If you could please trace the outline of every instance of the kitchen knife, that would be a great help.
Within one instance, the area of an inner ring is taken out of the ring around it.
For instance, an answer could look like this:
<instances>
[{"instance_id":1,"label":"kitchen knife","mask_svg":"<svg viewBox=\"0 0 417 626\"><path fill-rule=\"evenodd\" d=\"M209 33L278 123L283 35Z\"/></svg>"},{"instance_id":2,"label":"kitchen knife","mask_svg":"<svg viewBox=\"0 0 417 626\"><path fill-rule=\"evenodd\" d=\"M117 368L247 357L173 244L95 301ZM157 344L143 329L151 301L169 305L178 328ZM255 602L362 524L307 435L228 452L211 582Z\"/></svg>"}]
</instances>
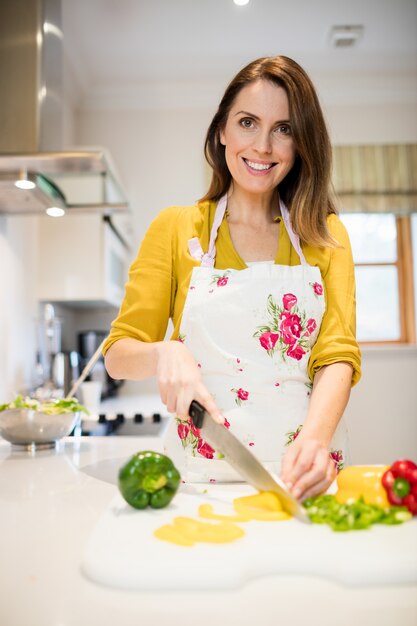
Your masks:
<instances>
[{"instance_id":1,"label":"kitchen knife","mask_svg":"<svg viewBox=\"0 0 417 626\"><path fill-rule=\"evenodd\" d=\"M277 477L268 472L256 456L243 445L235 435L222 425L213 420L201 404L193 399L189 409L189 414L195 426L200 429L203 439L213 446L224 455L225 460L244 478L259 491L271 491L278 494L285 511L305 522L311 523L304 508L290 493L283 482Z\"/></svg>"}]
</instances>

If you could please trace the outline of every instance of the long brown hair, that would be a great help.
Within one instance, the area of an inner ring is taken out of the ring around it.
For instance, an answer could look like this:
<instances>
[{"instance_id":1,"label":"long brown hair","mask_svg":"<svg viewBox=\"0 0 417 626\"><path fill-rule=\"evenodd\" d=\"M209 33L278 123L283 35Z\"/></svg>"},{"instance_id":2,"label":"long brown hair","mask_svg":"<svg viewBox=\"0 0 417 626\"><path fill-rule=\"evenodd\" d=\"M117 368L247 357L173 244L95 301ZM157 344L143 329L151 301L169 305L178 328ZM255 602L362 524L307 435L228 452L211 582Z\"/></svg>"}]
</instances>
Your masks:
<instances>
[{"instance_id":1,"label":"long brown hair","mask_svg":"<svg viewBox=\"0 0 417 626\"><path fill-rule=\"evenodd\" d=\"M225 148L220 141L220 134L226 124L228 115L238 94L245 86L260 79L267 80L285 89L288 98L291 127L296 149L296 158L293 167L278 187L280 196L290 211L292 226L302 241L315 246L333 246L337 244L328 231L326 221L327 214L336 213L331 182L332 149L322 110L313 84L303 68L293 60L285 56L259 58L242 69L230 83L227 88L207 132L204 150L205 156L213 171L210 187L204 197L200 201L212 200L217 202L228 190L232 180L225 158Z\"/></svg>"}]
</instances>

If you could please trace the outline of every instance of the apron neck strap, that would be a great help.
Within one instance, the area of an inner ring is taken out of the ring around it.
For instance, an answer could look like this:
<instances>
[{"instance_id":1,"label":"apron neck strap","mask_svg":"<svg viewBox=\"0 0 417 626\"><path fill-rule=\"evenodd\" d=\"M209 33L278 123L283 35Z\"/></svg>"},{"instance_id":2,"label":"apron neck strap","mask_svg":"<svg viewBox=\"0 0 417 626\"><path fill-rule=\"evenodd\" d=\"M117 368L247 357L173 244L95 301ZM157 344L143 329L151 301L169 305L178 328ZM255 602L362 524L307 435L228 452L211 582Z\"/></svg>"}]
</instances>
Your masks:
<instances>
[{"instance_id":1,"label":"apron neck strap","mask_svg":"<svg viewBox=\"0 0 417 626\"><path fill-rule=\"evenodd\" d=\"M301 265L308 265L302 250L299 237L292 229L290 217L288 209L280 198L279 200L281 215L285 225L290 240L300 259Z\"/></svg>"},{"instance_id":2,"label":"apron neck strap","mask_svg":"<svg viewBox=\"0 0 417 626\"><path fill-rule=\"evenodd\" d=\"M201 261L201 267L214 267L215 260L216 254L216 248L215 243L217 238L217 234L224 217L226 211L227 203L227 194L225 194L219 201L217 205L213 223L211 229L209 247L207 253L204 254Z\"/></svg>"},{"instance_id":3,"label":"apron neck strap","mask_svg":"<svg viewBox=\"0 0 417 626\"><path fill-rule=\"evenodd\" d=\"M203 254L201 261L201 267L214 267L216 252L216 247L215 243L217 238L218 231L223 220L227 206L227 193L218 201L211 230L209 246L207 253ZM279 197L280 210L283 221L291 242L300 259L301 265L308 265L302 250L299 237L292 229L289 212L283 201Z\"/></svg>"}]
</instances>

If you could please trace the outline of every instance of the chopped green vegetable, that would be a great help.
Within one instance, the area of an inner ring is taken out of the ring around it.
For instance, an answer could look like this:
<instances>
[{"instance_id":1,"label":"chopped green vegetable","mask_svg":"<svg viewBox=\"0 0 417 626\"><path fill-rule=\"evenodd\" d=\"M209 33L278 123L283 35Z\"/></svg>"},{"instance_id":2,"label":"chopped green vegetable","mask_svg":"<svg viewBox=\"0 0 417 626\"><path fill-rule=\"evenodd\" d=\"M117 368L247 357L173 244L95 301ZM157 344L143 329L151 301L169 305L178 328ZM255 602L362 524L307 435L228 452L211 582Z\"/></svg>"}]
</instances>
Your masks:
<instances>
[{"instance_id":1,"label":"chopped green vegetable","mask_svg":"<svg viewBox=\"0 0 417 626\"><path fill-rule=\"evenodd\" d=\"M399 524L409 520L413 517L406 507L401 507L393 506L386 509L373 504L367 504L362 497L347 503L339 503L333 495L321 495L311 498L307 498L303 503L309 517L313 523L327 524L335 531L344 531L365 529L376 523L391 525Z\"/></svg>"},{"instance_id":2,"label":"chopped green vegetable","mask_svg":"<svg viewBox=\"0 0 417 626\"><path fill-rule=\"evenodd\" d=\"M78 401L76 398L53 399L42 402L36 399L22 396L19 393L12 402L0 405L0 412L9 409L20 409L27 408L48 414L61 414L71 412L79 412L88 413L87 409L82 405Z\"/></svg>"}]
</instances>

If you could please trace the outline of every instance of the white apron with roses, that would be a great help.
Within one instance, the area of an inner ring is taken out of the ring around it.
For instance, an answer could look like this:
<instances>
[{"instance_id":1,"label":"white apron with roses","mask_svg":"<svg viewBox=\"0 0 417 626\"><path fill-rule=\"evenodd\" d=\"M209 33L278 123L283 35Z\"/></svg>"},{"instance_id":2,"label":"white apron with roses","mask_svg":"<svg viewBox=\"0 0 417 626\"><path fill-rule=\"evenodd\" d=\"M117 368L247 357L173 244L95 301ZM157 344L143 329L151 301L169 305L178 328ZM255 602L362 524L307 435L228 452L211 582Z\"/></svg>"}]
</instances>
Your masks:
<instances>
[{"instance_id":1,"label":"white apron with roses","mask_svg":"<svg viewBox=\"0 0 417 626\"><path fill-rule=\"evenodd\" d=\"M192 256L201 260L201 267L194 267L184 308L179 339L189 348L201 370L204 382L226 419L225 425L272 471L279 474L282 457L301 429L307 413L312 386L307 370L311 350L318 336L325 307L323 286L319 268L307 264L297 237L291 228L288 212L284 204L280 202L281 214L293 246L299 255L301 264L297 266L285 266L267 262L254 263L244 270L218 270L214 267L217 232L225 213L227 200L225 196L218 203L211 233L209 251L204 254L197 238L190 240L189 247ZM223 460L221 454L204 441L193 424L175 418L165 440L165 452L172 456L180 467L184 480L191 482L203 482L241 480L236 472ZM346 429L342 420L337 429L330 451L337 468L341 468L346 460ZM184 453L179 454L179 441Z\"/></svg>"}]
</instances>

